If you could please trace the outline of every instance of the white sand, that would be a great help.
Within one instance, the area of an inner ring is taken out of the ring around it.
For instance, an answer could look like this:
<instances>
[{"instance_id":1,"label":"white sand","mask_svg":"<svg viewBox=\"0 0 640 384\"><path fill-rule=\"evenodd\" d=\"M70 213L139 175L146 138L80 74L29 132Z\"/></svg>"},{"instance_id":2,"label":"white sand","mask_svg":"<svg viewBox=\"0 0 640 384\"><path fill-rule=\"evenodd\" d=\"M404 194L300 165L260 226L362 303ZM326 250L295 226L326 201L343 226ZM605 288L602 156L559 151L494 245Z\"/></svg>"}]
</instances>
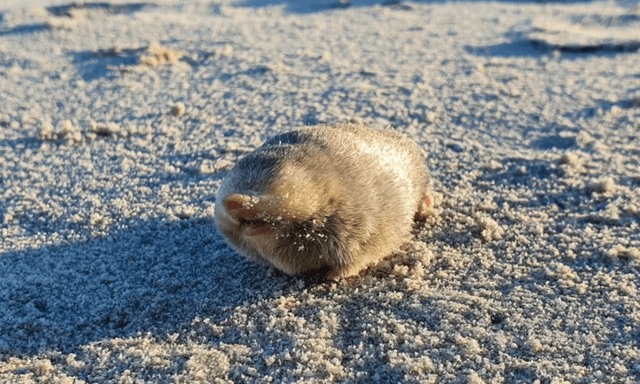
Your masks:
<instances>
[{"instance_id":1,"label":"white sand","mask_svg":"<svg viewBox=\"0 0 640 384\"><path fill-rule=\"evenodd\" d=\"M150 3L102 3L75 7L63 2L4 0L0 7L0 382L101 383L284 382L637 383L640 376L640 121L640 10L611 3L403 3L389 7L373 1L356 1L343 10L330 0L290 5L278 0L252 0L242 3L173 0ZM339 283L318 283L302 277L290 277L243 260L226 246L212 222L214 198L221 179L232 164L270 135L299 125L350 120L392 125L414 137L429 154L431 169L443 199L440 217L416 229L416 237L404 252L358 278Z\"/></svg>"}]
</instances>

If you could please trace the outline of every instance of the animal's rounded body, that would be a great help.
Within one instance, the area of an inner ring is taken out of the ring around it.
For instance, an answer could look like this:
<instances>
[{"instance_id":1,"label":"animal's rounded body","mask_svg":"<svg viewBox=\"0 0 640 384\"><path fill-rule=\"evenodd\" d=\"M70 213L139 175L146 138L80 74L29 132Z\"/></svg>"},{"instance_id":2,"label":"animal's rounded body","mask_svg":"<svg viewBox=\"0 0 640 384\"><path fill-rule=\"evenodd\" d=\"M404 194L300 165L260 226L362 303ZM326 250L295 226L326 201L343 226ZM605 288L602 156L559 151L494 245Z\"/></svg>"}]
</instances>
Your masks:
<instances>
[{"instance_id":1,"label":"animal's rounded body","mask_svg":"<svg viewBox=\"0 0 640 384\"><path fill-rule=\"evenodd\" d=\"M332 278L353 275L398 249L401 244L410 239L413 218L430 209L430 180L420 148L405 135L393 130L370 128L362 125L336 124L301 128L271 138L255 151L239 161L223 181L216 200L215 217L217 226L230 245L239 253L253 260L270 265L291 274L329 267Z\"/></svg>"}]
</instances>

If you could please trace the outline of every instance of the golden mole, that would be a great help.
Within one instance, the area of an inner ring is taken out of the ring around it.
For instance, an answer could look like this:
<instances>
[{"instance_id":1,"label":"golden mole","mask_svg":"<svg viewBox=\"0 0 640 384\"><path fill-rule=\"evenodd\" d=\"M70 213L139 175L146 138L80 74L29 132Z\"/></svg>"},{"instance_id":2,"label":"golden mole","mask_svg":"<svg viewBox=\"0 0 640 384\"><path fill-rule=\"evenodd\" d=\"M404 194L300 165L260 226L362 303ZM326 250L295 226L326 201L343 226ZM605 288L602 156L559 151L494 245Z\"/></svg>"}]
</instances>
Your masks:
<instances>
[{"instance_id":1,"label":"golden mole","mask_svg":"<svg viewBox=\"0 0 640 384\"><path fill-rule=\"evenodd\" d=\"M217 227L234 250L251 259L291 274L329 268L328 278L351 276L395 251L411 237L412 222L433 212L433 198L431 190L431 180L419 147L406 136L392 129L381 129L352 124L306 126L271 138L259 148L239 161L224 179L216 199L215 216Z\"/></svg>"}]
</instances>

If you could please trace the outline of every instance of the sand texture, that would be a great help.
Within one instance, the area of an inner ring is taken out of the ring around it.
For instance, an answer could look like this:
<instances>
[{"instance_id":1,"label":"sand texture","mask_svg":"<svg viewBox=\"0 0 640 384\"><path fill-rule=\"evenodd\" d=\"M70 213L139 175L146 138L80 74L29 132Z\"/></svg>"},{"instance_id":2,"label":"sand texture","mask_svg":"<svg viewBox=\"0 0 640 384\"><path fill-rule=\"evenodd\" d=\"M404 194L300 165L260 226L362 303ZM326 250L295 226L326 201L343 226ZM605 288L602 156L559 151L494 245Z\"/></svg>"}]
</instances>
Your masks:
<instances>
[{"instance_id":1,"label":"sand texture","mask_svg":"<svg viewBox=\"0 0 640 384\"><path fill-rule=\"evenodd\" d=\"M204 1L86 2L4 0L0 5L0 382L5 383L549 383L639 383L640 366L640 9L631 2L434 2L231 0ZM286 274L245 261L228 248L213 223L215 194L232 164L274 134L301 125L349 121L392 126L414 138L424 150L440 197L439 215L414 228L415 238L400 252L356 278L334 283Z\"/></svg>"}]
</instances>

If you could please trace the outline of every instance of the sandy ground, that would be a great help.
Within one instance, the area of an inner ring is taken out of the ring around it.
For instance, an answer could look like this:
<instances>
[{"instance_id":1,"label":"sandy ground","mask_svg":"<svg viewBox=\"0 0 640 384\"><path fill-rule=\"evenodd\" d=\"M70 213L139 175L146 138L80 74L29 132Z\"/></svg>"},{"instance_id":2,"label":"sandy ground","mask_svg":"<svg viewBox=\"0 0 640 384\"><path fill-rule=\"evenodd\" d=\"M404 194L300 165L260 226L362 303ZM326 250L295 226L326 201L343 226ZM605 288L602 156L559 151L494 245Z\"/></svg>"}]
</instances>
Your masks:
<instances>
[{"instance_id":1,"label":"sandy ground","mask_svg":"<svg viewBox=\"0 0 640 384\"><path fill-rule=\"evenodd\" d=\"M7 0L0 7L0 383L388 382L519 383L638 383L640 372L640 69L640 10L632 4L604 3L468 2L464 3L352 1L350 6L330 1L292 2L260 0L203 2L189 1L73 3ZM214 197L228 168L272 134L300 125L351 120L392 126L412 136L429 155L429 165L443 199L438 217L415 227L415 238L403 251L355 279L332 283L280 273L245 261L228 248L213 225Z\"/></svg>"}]
</instances>

